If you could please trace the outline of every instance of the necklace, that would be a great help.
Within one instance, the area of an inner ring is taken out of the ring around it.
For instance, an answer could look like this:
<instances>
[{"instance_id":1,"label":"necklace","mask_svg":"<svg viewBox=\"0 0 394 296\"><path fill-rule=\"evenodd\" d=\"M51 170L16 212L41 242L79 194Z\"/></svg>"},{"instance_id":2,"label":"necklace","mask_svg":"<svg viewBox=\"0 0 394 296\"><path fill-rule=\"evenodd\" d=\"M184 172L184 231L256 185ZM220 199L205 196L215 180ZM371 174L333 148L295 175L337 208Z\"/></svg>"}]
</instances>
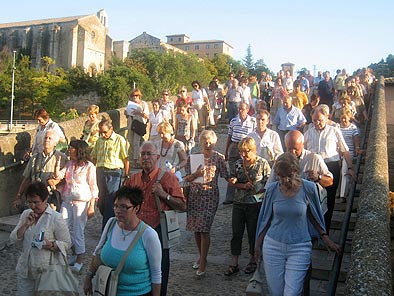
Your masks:
<instances>
[{"instance_id":1,"label":"necklace","mask_svg":"<svg viewBox=\"0 0 394 296\"><path fill-rule=\"evenodd\" d=\"M121 230L123 237L123 241L125 241L126 237L130 235L135 229L136 231L136 229L140 223L141 220L138 220L138 222L136 226L132 228L133 229L129 231L125 231L122 227Z\"/></svg>"},{"instance_id":2,"label":"necklace","mask_svg":"<svg viewBox=\"0 0 394 296\"><path fill-rule=\"evenodd\" d=\"M163 151L163 140L161 143L161 148L160 153L161 157L163 157L167 156L168 152L172 146L173 142L174 141L169 142L169 145L164 154Z\"/></svg>"}]
</instances>

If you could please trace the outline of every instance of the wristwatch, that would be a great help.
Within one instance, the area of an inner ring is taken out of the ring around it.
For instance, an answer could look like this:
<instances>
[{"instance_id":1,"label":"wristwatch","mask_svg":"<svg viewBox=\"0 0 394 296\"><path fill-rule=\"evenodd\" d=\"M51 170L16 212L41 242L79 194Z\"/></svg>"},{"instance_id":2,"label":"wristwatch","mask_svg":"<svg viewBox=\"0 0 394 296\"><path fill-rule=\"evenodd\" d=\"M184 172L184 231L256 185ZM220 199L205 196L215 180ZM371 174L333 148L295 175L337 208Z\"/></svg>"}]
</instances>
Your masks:
<instances>
[{"instance_id":1,"label":"wristwatch","mask_svg":"<svg viewBox=\"0 0 394 296\"><path fill-rule=\"evenodd\" d=\"M169 194L167 194L166 199L168 201L170 201L171 195Z\"/></svg>"}]
</instances>

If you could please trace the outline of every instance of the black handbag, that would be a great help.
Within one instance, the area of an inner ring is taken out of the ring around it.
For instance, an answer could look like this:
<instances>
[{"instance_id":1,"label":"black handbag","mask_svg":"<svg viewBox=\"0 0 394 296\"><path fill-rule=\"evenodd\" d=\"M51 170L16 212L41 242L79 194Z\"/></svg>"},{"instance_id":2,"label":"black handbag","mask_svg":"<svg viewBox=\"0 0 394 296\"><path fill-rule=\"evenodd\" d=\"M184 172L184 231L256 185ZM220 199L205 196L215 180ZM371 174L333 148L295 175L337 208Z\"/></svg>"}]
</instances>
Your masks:
<instances>
[{"instance_id":1,"label":"black handbag","mask_svg":"<svg viewBox=\"0 0 394 296\"><path fill-rule=\"evenodd\" d=\"M131 130L137 134L142 137L143 136L146 134L146 130L147 126L146 124L138 120L134 119L132 122L131 126Z\"/></svg>"},{"instance_id":2,"label":"black handbag","mask_svg":"<svg viewBox=\"0 0 394 296\"><path fill-rule=\"evenodd\" d=\"M56 189L52 189L49 193L48 201L47 201L48 203L55 211L60 212L61 205L62 201L61 193L57 190Z\"/></svg>"}]
</instances>

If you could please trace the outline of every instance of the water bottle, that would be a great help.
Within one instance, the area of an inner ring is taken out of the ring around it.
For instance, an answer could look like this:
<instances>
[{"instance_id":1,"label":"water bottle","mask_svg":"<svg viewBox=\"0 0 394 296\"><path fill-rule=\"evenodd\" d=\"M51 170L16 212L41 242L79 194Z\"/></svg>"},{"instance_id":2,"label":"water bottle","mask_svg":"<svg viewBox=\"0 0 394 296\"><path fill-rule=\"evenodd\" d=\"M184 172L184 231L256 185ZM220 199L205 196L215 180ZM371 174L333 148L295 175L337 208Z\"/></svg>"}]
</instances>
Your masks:
<instances>
[{"instance_id":1,"label":"water bottle","mask_svg":"<svg viewBox=\"0 0 394 296\"><path fill-rule=\"evenodd\" d=\"M180 183L184 182L183 181L182 175L180 171L179 170L175 172L175 175ZM174 167L173 166L167 159L165 163L165 164L167 171L172 171L170 170Z\"/></svg>"}]
</instances>

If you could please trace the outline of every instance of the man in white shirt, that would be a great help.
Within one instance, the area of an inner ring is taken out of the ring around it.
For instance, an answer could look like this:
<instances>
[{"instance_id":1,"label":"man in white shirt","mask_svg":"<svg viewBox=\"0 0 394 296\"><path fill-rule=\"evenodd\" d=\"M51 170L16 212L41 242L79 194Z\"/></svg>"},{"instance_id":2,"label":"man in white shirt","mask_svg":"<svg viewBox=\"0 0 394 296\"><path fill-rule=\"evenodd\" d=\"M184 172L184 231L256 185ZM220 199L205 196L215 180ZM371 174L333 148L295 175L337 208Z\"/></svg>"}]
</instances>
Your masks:
<instances>
[{"instance_id":1,"label":"man in white shirt","mask_svg":"<svg viewBox=\"0 0 394 296\"><path fill-rule=\"evenodd\" d=\"M333 175L333 185L326 188L327 189L328 211L325 215L326 230L329 231L332 216L335 204L335 198L340 179L341 170L340 165L340 153L342 154L348 165L349 173L354 178L354 173L352 165L352 159L350 155L349 150L339 129L329 125L327 125L328 115L327 111L324 107L318 106L312 115L313 127L309 128L305 134L305 141L304 145L307 150L321 155L329 170Z\"/></svg>"},{"instance_id":2,"label":"man in white shirt","mask_svg":"<svg viewBox=\"0 0 394 296\"><path fill-rule=\"evenodd\" d=\"M253 137L256 142L257 150L257 154L265 159L271 164L277 157L283 153L282 145L280 141L280 138L278 133L266 127L269 123L269 119L270 115L267 110L262 110L257 113L256 118L256 129L247 136Z\"/></svg>"}]
</instances>

